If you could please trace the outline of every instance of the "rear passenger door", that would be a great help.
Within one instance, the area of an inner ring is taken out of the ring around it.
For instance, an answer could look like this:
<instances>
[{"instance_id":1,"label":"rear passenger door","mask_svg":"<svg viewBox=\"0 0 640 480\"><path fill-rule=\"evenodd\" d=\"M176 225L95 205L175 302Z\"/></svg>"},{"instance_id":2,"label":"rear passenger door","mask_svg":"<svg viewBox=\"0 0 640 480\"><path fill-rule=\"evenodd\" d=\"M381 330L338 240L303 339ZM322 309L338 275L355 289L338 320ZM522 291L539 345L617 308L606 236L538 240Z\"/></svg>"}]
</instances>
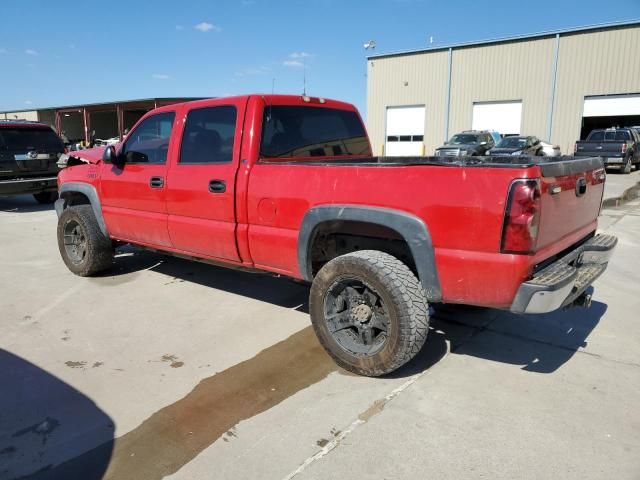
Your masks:
<instances>
[{"instance_id":1,"label":"rear passenger door","mask_svg":"<svg viewBox=\"0 0 640 480\"><path fill-rule=\"evenodd\" d=\"M236 244L235 189L235 178L240 160L239 156L246 99L242 100L228 99L187 104L181 114L181 143L168 174L169 187L167 201L169 234L175 248L199 256L230 261L240 261Z\"/></svg>"}]
</instances>

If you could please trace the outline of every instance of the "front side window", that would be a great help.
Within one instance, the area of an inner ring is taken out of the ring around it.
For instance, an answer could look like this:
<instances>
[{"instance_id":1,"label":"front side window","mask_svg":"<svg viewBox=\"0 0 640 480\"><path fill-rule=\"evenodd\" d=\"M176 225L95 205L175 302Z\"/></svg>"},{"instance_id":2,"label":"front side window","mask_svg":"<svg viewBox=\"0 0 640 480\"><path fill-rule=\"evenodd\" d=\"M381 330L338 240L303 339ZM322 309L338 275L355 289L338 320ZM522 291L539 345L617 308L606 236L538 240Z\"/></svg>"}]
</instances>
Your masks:
<instances>
[{"instance_id":1,"label":"front side window","mask_svg":"<svg viewBox=\"0 0 640 480\"><path fill-rule=\"evenodd\" d=\"M191 110L187 116L182 142L179 163L186 164L227 163L232 161L233 146L236 127L236 108L232 106L218 106Z\"/></svg>"},{"instance_id":2,"label":"front side window","mask_svg":"<svg viewBox=\"0 0 640 480\"><path fill-rule=\"evenodd\" d=\"M355 112L351 111L320 107L292 106L265 106L264 113L260 155L265 158L311 157L358 155L370 156L371 152L367 135L359 118ZM403 137L398 137L401 142Z\"/></svg>"},{"instance_id":3,"label":"front side window","mask_svg":"<svg viewBox=\"0 0 640 480\"><path fill-rule=\"evenodd\" d=\"M166 162L171 132L175 116L175 112L164 112L149 117L142 121L140 125L131 132L127 139L122 152L126 159L126 163L140 163L163 164Z\"/></svg>"}]
</instances>

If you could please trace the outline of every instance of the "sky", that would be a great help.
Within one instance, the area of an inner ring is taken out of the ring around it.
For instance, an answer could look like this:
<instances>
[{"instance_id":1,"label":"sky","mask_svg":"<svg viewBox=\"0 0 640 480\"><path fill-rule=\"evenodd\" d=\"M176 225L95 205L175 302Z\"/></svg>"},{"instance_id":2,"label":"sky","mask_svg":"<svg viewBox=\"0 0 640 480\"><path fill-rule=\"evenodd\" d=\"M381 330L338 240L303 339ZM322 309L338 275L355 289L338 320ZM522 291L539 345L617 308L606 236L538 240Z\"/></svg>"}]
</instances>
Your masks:
<instances>
[{"instance_id":1,"label":"sky","mask_svg":"<svg viewBox=\"0 0 640 480\"><path fill-rule=\"evenodd\" d=\"M384 53L421 48L640 18L640 0L618 0L610 4L601 0L472 1L398 0L179 0L128 1L56 0L0 0L0 111L155 97L210 97L252 93L302 93L305 74L307 94L352 102L364 113L366 102L366 53ZM371 39L377 43L375 51L366 52L362 45Z\"/></svg>"}]
</instances>

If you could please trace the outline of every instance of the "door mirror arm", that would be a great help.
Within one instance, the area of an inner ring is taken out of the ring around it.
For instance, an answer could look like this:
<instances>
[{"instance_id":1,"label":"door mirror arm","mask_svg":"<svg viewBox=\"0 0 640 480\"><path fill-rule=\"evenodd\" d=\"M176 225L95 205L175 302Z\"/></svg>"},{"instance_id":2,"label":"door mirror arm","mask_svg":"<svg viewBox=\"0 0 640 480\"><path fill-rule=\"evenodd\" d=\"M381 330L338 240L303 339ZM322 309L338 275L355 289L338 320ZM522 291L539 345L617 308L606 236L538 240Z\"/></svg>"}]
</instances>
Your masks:
<instances>
[{"instance_id":1,"label":"door mirror arm","mask_svg":"<svg viewBox=\"0 0 640 480\"><path fill-rule=\"evenodd\" d=\"M121 153L117 153L115 146L111 145L106 147L103 153L103 161L113 164L119 168L123 168L126 162L126 157Z\"/></svg>"}]
</instances>

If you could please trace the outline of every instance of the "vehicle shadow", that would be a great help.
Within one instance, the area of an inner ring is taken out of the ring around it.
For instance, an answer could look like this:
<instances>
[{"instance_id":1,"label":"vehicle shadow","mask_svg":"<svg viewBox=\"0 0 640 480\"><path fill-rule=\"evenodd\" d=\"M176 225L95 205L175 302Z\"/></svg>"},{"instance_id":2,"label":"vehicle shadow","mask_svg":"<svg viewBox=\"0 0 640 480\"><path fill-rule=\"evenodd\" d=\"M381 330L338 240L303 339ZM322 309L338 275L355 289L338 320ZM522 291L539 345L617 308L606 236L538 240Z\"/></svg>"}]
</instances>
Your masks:
<instances>
[{"instance_id":1,"label":"vehicle shadow","mask_svg":"<svg viewBox=\"0 0 640 480\"><path fill-rule=\"evenodd\" d=\"M541 373L552 373L572 358L578 349L586 346L586 340L608 308L605 304L594 301L590 309L577 308L540 315L518 315L505 311L470 306L437 304L433 306L430 330L425 346L411 362L390 375L390 377L407 377L423 371L438 363L448 352L461 355L467 355L498 362L519 365L526 371ZM249 273L180 259L125 246L118 250L126 256L116 258L114 267L104 276L123 275L146 269L161 273L179 281L186 281L307 313L309 286L284 277L275 277L269 274Z\"/></svg>"},{"instance_id":2,"label":"vehicle shadow","mask_svg":"<svg viewBox=\"0 0 640 480\"><path fill-rule=\"evenodd\" d=\"M430 367L447 353L447 345L450 352L457 355L466 355L497 362L521 366L524 371L546 374L552 373L569 361L578 350L587 346L587 339L607 310L607 304L594 301L590 309L578 308L556 311L548 314L532 315L518 315L505 311L458 305L436 305L427 342L419 354L408 364L391 375L406 376L421 372Z\"/></svg>"},{"instance_id":3,"label":"vehicle shadow","mask_svg":"<svg viewBox=\"0 0 640 480\"><path fill-rule=\"evenodd\" d=\"M34 199L32 195L16 195L18 196L6 197L0 197L0 212L17 213L27 213L54 210L54 203L46 204L40 204Z\"/></svg>"},{"instance_id":4,"label":"vehicle shadow","mask_svg":"<svg viewBox=\"0 0 640 480\"><path fill-rule=\"evenodd\" d=\"M33 364L5 350L0 349L0 384L2 393L0 397L0 479L5 480L20 478L43 480L67 478L80 478L88 480L96 480L102 477L109 463L113 446L114 424L110 417L97 407L93 401L63 381Z\"/></svg>"}]
</instances>

